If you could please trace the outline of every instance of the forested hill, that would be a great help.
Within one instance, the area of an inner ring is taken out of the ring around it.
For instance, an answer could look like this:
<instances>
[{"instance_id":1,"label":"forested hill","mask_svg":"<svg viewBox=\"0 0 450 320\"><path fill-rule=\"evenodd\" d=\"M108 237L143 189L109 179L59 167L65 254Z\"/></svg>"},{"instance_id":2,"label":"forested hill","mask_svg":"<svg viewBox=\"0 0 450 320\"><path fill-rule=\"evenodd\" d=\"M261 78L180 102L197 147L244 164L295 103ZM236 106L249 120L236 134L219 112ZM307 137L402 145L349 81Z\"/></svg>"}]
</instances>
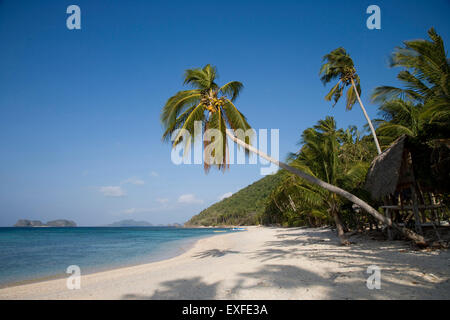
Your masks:
<instances>
[{"instance_id":1,"label":"forested hill","mask_svg":"<svg viewBox=\"0 0 450 320\"><path fill-rule=\"evenodd\" d=\"M264 211L265 203L267 198L280 181L280 173L267 176L259 180L234 194L230 197L214 204L193 217L184 226L206 226L229 225L253 225L258 223L257 216Z\"/></svg>"}]
</instances>

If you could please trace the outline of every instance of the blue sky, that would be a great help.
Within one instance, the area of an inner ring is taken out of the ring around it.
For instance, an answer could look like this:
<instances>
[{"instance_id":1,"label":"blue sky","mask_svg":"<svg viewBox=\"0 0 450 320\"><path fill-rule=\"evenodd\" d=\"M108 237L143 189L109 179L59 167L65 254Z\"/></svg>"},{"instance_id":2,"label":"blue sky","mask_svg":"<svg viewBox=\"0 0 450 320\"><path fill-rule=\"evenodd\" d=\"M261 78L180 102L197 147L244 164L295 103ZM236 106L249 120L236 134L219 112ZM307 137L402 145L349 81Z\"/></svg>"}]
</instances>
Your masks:
<instances>
[{"instance_id":1,"label":"blue sky","mask_svg":"<svg viewBox=\"0 0 450 320\"><path fill-rule=\"evenodd\" d=\"M182 88L183 70L211 63L218 67L221 83L237 79L246 86L237 104L254 128L280 129L280 152L283 159L289 151L295 151L302 131L327 115L335 116L340 127L365 124L362 112L357 106L348 113L341 102L334 109L323 99L327 91L319 80L318 73L323 55L339 46L345 47L353 58L362 81L363 99L372 118L377 116L377 107L368 101L369 94L376 86L394 84L397 70L388 68L388 54L404 40L426 37L426 31L433 25L448 44L450 1L445 1L234 1L220 2L208 1L30 1L2 0L0 7L0 226L11 226L19 218L47 220L62 218L74 219L79 225L100 225L123 219L146 220L156 224L162 223L183 222L227 193L232 193L261 178L259 165L235 165L226 173L212 171L205 176L201 165L174 165L170 159L170 146L161 142L162 127L159 122L159 113L167 98ZM382 30L367 30L365 9L373 3L381 7ZM81 30L68 30L66 8L74 3L81 8Z\"/></svg>"}]
</instances>

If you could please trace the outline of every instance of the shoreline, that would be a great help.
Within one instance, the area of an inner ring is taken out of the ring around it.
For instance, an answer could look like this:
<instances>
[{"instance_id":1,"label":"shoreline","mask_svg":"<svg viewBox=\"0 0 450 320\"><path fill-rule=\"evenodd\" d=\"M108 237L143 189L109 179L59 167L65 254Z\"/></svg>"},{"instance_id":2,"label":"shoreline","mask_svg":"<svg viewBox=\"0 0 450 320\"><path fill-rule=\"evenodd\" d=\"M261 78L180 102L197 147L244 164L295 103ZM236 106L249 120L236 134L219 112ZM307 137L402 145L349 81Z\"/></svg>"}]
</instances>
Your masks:
<instances>
[{"instance_id":1,"label":"shoreline","mask_svg":"<svg viewBox=\"0 0 450 320\"><path fill-rule=\"evenodd\" d=\"M174 241L179 243L179 245L170 249L173 251L167 255L161 255L155 258L146 262L106 267L92 267L92 271L89 271L83 274L86 275L90 275L104 272L150 264L168 260L175 258L187 252L194 247L197 242L205 238L220 236L216 234L212 234L199 237L183 239ZM21 280L0 284L0 290L3 289L32 284L55 280L63 279L67 279L70 275L66 273L59 273L61 274L56 274L39 277L31 279Z\"/></svg>"},{"instance_id":2,"label":"shoreline","mask_svg":"<svg viewBox=\"0 0 450 320\"><path fill-rule=\"evenodd\" d=\"M247 231L214 235L199 239L187 250L179 255L165 260L82 275L80 290L67 290L66 279L56 279L0 289L0 299L191 299L195 300L212 299L249 300L298 299L450 299L450 254L448 250L424 251L413 251L407 242L397 241L375 241L360 235L351 238L353 244L349 247L339 246L339 240L332 230L321 228L290 228L247 227ZM368 266L379 265L381 277L381 290L369 290L366 285Z\"/></svg>"},{"instance_id":3,"label":"shoreline","mask_svg":"<svg viewBox=\"0 0 450 320\"><path fill-rule=\"evenodd\" d=\"M212 238L218 238L234 234L236 233L228 233L224 234L220 233L221 234L213 234L194 239L190 239L190 243L187 248L183 249L180 253L170 257L155 261L113 268L105 270L83 274L82 273L82 278L93 277L100 277L108 274L133 272L139 269L156 266L177 261L183 259L183 257L188 256L194 251L195 247L204 240ZM0 286L0 300L6 300L2 295L3 291L13 291L16 289L32 288L49 285L53 285L64 280L64 285L70 274L65 274L63 275L58 275L29 280L21 281L8 284L4 286ZM16 297L11 299L17 299Z\"/></svg>"}]
</instances>

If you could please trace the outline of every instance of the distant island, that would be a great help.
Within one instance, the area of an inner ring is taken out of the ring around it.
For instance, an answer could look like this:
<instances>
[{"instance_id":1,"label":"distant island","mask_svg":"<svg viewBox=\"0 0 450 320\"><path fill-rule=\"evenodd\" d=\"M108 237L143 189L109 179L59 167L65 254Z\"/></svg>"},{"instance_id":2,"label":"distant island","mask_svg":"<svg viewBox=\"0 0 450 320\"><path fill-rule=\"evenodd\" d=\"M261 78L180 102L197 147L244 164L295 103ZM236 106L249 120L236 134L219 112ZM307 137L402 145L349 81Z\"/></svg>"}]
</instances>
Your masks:
<instances>
[{"instance_id":1,"label":"distant island","mask_svg":"<svg viewBox=\"0 0 450 320\"><path fill-rule=\"evenodd\" d=\"M132 219L126 219L128 220L123 220L109 224L108 227L147 227L154 226L153 224L146 221L136 221ZM158 225L156 226L175 227L182 227L182 225L177 223L172 223L174 224L164 225Z\"/></svg>"},{"instance_id":2,"label":"distant island","mask_svg":"<svg viewBox=\"0 0 450 320\"><path fill-rule=\"evenodd\" d=\"M137 221L130 219L126 219L128 220L123 220L112 223L106 226L111 227L131 227L140 226L138 227L147 226L152 226L154 225L146 221Z\"/></svg>"},{"instance_id":3,"label":"distant island","mask_svg":"<svg viewBox=\"0 0 450 320\"><path fill-rule=\"evenodd\" d=\"M62 219L55 220L49 221L45 224L38 220L19 219L14 226L15 227L76 227L77 225L74 221Z\"/></svg>"}]
</instances>

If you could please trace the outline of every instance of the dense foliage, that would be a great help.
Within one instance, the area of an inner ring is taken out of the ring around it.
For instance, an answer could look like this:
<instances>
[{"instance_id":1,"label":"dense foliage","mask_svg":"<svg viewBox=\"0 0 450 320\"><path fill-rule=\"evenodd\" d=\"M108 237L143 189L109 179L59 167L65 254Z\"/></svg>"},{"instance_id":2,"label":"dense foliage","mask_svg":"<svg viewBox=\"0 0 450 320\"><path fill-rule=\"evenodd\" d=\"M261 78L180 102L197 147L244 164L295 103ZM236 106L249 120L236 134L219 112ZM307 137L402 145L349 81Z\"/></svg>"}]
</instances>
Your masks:
<instances>
[{"instance_id":1,"label":"dense foliage","mask_svg":"<svg viewBox=\"0 0 450 320\"><path fill-rule=\"evenodd\" d=\"M267 176L259 180L234 194L230 197L223 200L211 206L189 220L185 225L199 225L206 226L229 225L253 225L259 223L260 216L263 212L265 207L265 201L269 195L278 184L282 176L278 172L277 174Z\"/></svg>"},{"instance_id":2,"label":"dense foliage","mask_svg":"<svg viewBox=\"0 0 450 320\"><path fill-rule=\"evenodd\" d=\"M331 116L327 118L318 122L315 126L304 131L300 142L302 146L298 153L292 154L290 165L300 169L328 183L339 186L365 200L370 200L362 189L366 174L371 160L376 154L375 147L369 136L363 136L354 126L345 130L337 129L335 120ZM368 221L368 217L357 216L359 220L355 220L351 203L326 190L311 184L300 178L287 172L282 172L283 178L281 182L268 198L265 210L261 221L266 224L280 224L286 226L315 226L336 224L341 234L347 229L362 226L363 220Z\"/></svg>"},{"instance_id":3,"label":"dense foliage","mask_svg":"<svg viewBox=\"0 0 450 320\"><path fill-rule=\"evenodd\" d=\"M376 132L383 148L387 148L395 139L405 134L413 138L420 159L414 159L417 165L416 176L421 180L423 188L437 182L444 191L450 177L448 167L450 162L448 145L450 122L450 67L442 39L433 28L428 33L431 40L404 41L404 46L396 49L392 56L392 66L402 68L397 77L406 88L399 88L384 86L376 88L372 97L374 101L380 102L379 112L382 118L375 121L378 127ZM367 136L362 137L354 126L346 130L336 130L334 119L328 118L303 132L300 151L293 155L291 164L325 181L343 188L363 199L374 206L378 205L366 193L362 187L367 169L376 153ZM269 197L262 221L267 224L275 223L287 226L317 226L329 224L342 224L343 229L357 229L373 224L373 219L362 212L348 202L322 189L305 182L291 174L284 173L284 179ZM326 62L321 68L322 82L329 82L333 78L341 79L325 98L337 102L342 95L345 85L349 85L348 78L355 73L353 62L344 49L340 48L323 57ZM356 102L350 89L347 95L347 108ZM440 194L440 199L447 200L449 194Z\"/></svg>"},{"instance_id":4,"label":"dense foliage","mask_svg":"<svg viewBox=\"0 0 450 320\"><path fill-rule=\"evenodd\" d=\"M372 98L374 102L381 102L380 113L382 117L378 132L385 145L387 145L402 134L420 138L423 141L428 143L436 139L448 139L450 116L450 64L442 38L432 28L427 32L431 40L420 40L405 41L403 46L396 48L391 58L391 66L403 69L397 74L397 79L402 83L403 87L382 86L375 89Z\"/></svg>"},{"instance_id":5,"label":"dense foliage","mask_svg":"<svg viewBox=\"0 0 450 320\"><path fill-rule=\"evenodd\" d=\"M391 58L391 66L401 69L397 77L403 87L382 86L375 89L372 97L373 101L381 103L380 110L381 119L377 119L378 125L377 132L381 142L386 148L393 141L403 134L411 137L410 142L417 151L414 157L415 168L414 173L422 188L433 191L448 207L449 203L450 173L450 64L442 37L432 27L428 32L429 40L422 39L409 41L405 41L401 47L396 48Z\"/></svg>"},{"instance_id":6,"label":"dense foliage","mask_svg":"<svg viewBox=\"0 0 450 320\"><path fill-rule=\"evenodd\" d=\"M375 207L382 205L372 200L363 187L367 171L377 152L378 137L382 148L386 149L395 139L405 134L413 138L416 150L424 150L418 153L421 159L414 159L421 167L416 173L425 188L429 184L448 185L450 180L449 168L450 160L449 143L450 113L450 67L442 38L431 28L428 33L431 40L405 41L402 47L396 48L391 58L392 66L402 68L397 77L405 87L401 88L386 86L376 88L372 96L373 101L380 103L379 110L381 118L374 121L377 128L375 134L370 119L366 116L375 144L369 134L364 135L354 126L339 130L332 116L321 120L314 126L305 130L301 135L300 150L290 156L289 165L330 184L343 188ZM352 203L285 170L280 170L276 175L263 178L229 198L213 205L191 219L188 224L195 225L229 225L258 224L292 226L311 226L336 225L339 232L377 226L378 222ZM337 103L347 86L346 108L351 109L361 92L360 82L353 61L344 48L339 48L324 56L320 73L323 84L338 80L325 98ZM448 194L439 195L444 202L448 201ZM359 101L364 114L364 105ZM439 177L432 181L429 177Z\"/></svg>"}]
</instances>

